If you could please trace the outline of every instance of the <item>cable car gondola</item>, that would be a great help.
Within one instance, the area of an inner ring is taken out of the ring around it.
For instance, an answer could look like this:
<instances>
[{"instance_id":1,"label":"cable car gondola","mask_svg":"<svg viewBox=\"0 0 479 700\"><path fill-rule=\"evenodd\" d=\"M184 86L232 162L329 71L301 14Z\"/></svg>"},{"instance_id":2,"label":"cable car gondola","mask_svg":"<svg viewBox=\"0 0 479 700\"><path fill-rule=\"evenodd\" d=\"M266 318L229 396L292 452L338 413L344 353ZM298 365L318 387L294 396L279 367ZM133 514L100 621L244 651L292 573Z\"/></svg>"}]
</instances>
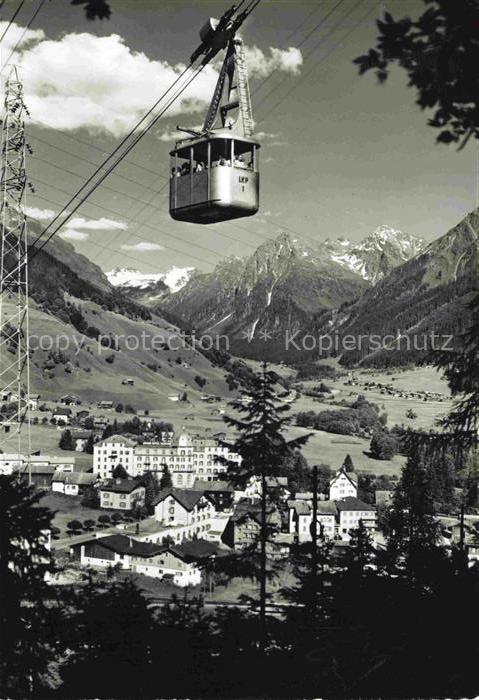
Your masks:
<instances>
[{"instance_id":1,"label":"cable car gondola","mask_svg":"<svg viewBox=\"0 0 479 700\"><path fill-rule=\"evenodd\" d=\"M170 214L173 219L192 223L209 224L254 215L259 209L259 143L253 139L253 121L250 95L242 41L233 31L227 40L226 54L202 130L198 132L182 129L191 136L178 142L170 153L171 161L170 188ZM199 34L204 44L211 44L220 24L211 18Z\"/></svg>"}]
</instances>

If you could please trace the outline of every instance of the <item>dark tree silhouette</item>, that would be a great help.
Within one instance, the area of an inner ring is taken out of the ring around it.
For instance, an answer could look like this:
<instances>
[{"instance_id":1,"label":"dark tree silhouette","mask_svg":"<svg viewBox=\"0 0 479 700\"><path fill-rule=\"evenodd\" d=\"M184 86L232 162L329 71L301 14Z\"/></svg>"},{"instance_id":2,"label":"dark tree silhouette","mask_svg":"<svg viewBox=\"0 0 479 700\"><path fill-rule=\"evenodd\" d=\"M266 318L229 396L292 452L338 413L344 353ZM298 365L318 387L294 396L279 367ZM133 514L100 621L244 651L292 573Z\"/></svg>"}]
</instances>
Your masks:
<instances>
[{"instance_id":1,"label":"dark tree silhouette","mask_svg":"<svg viewBox=\"0 0 479 700\"><path fill-rule=\"evenodd\" d=\"M172 477L167 464L163 465L163 471L162 476L160 482L160 488L163 489L171 488L172 484Z\"/></svg>"},{"instance_id":2,"label":"dark tree silhouette","mask_svg":"<svg viewBox=\"0 0 479 700\"><path fill-rule=\"evenodd\" d=\"M55 570L50 552L46 544L53 514L47 509L38 505L41 494L16 477L0 475L0 481L0 650L0 696L5 697L28 697L38 692L49 673L49 667L56 655L55 642L56 636L52 629L57 612L54 593L45 578Z\"/></svg>"},{"instance_id":3,"label":"dark tree silhouette","mask_svg":"<svg viewBox=\"0 0 479 700\"><path fill-rule=\"evenodd\" d=\"M260 373L246 376L242 380L239 398L232 401L229 406L241 417L224 416L224 421L238 433L237 439L232 443L223 443L231 451L241 455L241 463L234 461L226 461L228 479L242 489L252 477L259 477L261 486L261 501L259 548L260 620L265 631L267 593L266 588L268 574L267 557L267 545L272 533L271 521L274 509L271 502L275 495L268 490L267 480L280 474L280 464L298 448L306 443L309 436L303 436L287 442L283 432L290 421L286 414L290 408L281 403L276 394L277 375L268 369L267 363L263 362Z\"/></svg>"},{"instance_id":4,"label":"dark tree silhouette","mask_svg":"<svg viewBox=\"0 0 479 700\"><path fill-rule=\"evenodd\" d=\"M439 130L438 141L445 143L459 143L462 149L470 138L479 138L479 75L476 69L479 59L479 6L476 0L424 0L426 8L422 15L414 20L409 17L394 19L389 12L385 12L383 19L377 21L379 33L375 47L370 49L368 53L355 59L361 74L373 69L381 83L387 80L391 65L396 64L405 70L409 79L409 84L417 91L417 104L423 109L435 110L428 124Z\"/></svg>"},{"instance_id":5,"label":"dark tree silhouette","mask_svg":"<svg viewBox=\"0 0 479 700\"><path fill-rule=\"evenodd\" d=\"M112 474L113 479L126 479L128 478L128 474L126 470L122 464L119 464L114 467Z\"/></svg>"}]
</instances>

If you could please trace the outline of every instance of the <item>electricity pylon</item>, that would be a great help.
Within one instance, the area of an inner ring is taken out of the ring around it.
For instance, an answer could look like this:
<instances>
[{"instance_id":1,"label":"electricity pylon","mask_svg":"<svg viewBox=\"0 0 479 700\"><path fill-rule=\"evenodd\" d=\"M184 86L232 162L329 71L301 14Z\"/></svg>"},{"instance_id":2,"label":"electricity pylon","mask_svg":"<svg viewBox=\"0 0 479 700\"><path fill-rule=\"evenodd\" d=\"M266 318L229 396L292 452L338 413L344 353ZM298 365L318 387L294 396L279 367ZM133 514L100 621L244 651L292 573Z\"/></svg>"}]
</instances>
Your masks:
<instances>
[{"instance_id":1,"label":"electricity pylon","mask_svg":"<svg viewBox=\"0 0 479 700\"><path fill-rule=\"evenodd\" d=\"M19 469L27 470L31 482L30 463L31 449L29 415L30 395L28 281L27 255L28 251L27 226L25 207L26 188L31 184L27 181L25 157L27 150L31 150L25 139L25 117L29 115L23 97L23 86L16 67L13 67L5 87L4 113L2 122L0 192L0 214L1 236L0 263L0 451L18 453Z\"/></svg>"}]
</instances>

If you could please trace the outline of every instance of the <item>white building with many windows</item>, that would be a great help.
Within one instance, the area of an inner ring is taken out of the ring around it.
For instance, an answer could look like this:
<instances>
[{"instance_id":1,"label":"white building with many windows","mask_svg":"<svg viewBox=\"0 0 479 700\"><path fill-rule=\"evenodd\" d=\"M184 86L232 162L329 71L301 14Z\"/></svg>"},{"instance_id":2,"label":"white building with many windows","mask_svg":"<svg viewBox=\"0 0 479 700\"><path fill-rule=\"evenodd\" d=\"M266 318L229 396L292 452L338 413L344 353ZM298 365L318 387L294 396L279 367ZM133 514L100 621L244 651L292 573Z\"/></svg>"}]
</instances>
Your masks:
<instances>
[{"instance_id":1,"label":"white building with many windows","mask_svg":"<svg viewBox=\"0 0 479 700\"><path fill-rule=\"evenodd\" d=\"M138 476L147 471L152 471L160 477L166 464L171 474L174 488L192 488L196 479L207 481L221 479L226 470L226 466L218 461L219 456L239 463L240 457L219 444L216 439L193 436L185 432L179 435L178 439L167 442L150 442L137 445L132 441L121 436L112 436L94 446L94 473L103 478L111 478L113 469L118 463L122 464L131 476Z\"/></svg>"},{"instance_id":2,"label":"white building with many windows","mask_svg":"<svg viewBox=\"0 0 479 700\"><path fill-rule=\"evenodd\" d=\"M347 472L343 467L337 471L330 481L329 488L329 500L335 501L350 497L353 498L357 498L358 492L358 476L353 472Z\"/></svg>"},{"instance_id":3,"label":"white building with many windows","mask_svg":"<svg viewBox=\"0 0 479 700\"><path fill-rule=\"evenodd\" d=\"M113 435L101 441L94 446L93 467L93 473L102 479L111 479L116 466L122 465L130 476L135 476L134 465L134 450L136 443L130 439L120 435Z\"/></svg>"}]
</instances>

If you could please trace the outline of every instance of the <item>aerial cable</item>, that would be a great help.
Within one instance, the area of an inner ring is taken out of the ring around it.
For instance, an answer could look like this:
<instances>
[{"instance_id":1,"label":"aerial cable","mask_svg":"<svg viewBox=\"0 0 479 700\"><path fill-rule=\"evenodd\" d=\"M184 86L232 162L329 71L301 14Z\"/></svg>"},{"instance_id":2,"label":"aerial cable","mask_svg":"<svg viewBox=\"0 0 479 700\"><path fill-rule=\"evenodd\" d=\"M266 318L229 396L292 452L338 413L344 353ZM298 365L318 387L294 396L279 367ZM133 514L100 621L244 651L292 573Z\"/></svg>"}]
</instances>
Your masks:
<instances>
[{"instance_id":1,"label":"aerial cable","mask_svg":"<svg viewBox=\"0 0 479 700\"><path fill-rule=\"evenodd\" d=\"M52 222L48 225L39 238L46 234L53 224L59 219L61 215L74 201L81 193L106 166L109 161L113 158L143 124L147 119L155 110L164 98L177 84L190 69L192 64L190 63L181 73L169 87L152 106L148 111L135 125L130 131L121 141L112 152L98 167L95 171L78 191L74 197L64 206L63 210L56 215ZM172 103L171 101L160 113L160 117ZM112 171L109 169L108 174ZM193 75L196 77L197 73ZM106 178L103 177L101 181Z\"/></svg>"},{"instance_id":2,"label":"aerial cable","mask_svg":"<svg viewBox=\"0 0 479 700\"><path fill-rule=\"evenodd\" d=\"M306 60L311 57L314 53L324 42L328 38L338 29L341 25L365 0L358 0L348 11L337 20L329 30L326 35L321 37L310 49L304 56ZM281 85L281 84L272 87L260 100L257 104L256 108L260 107ZM305 77L309 75L311 71L307 71L295 84L295 86L302 83ZM334 9L344 2L344 0L340 0L337 4ZM318 65L319 64L314 64L313 69Z\"/></svg>"},{"instance_id":3,"label":"aerial cable","mask_svg":"<svg viewBox=\"0 0 479 700\"><path fill-rule=\"evenodd\" d=\"M318 62L313 65L309 71L305 73L297 83L271 107L268 109L268 113L261 117L258 123L261 123L305 80L311 73L315 69L329 58L343 43L360 25L376 8L374 7L369 7L366 12L341 38ZM360 6L363 5L365 0L359 0L351 9L344 18L350 15Z\"/></svg>"},{"instance_id":4,"label":"aerial cable","mask_svg":"<svg viewBox=\"0 0 479 700\"><path fill-rule=\"evenodd\" d=\"M318 30L324 23L335 11L338 7L346 1L344 0L339 0L336 4L306 35L298 44L296 48L300 48L314 32ZM254 90L252 93L254 97L258 92L279 69L275 68ZM289 34L285 41L288 41L299 29L305 23L305 19L298 27ZM272 90L265 96L267 97L274 90ZM317 11L316 7L313 13Z\"/></svg>"},{"instance_id":5,"label":"aerial cable","mask_svg":"<svg viewBox=\"0 0 479 700\"><path fill-rule=\"evenodd\" d=\"M68 213L65 219L48 236L44 243L46 244L55 234L74 214L88 198L101 184L108 176L112 171L134 147L148 131L152 128L171 105L186 89L203 69L205 65L201 65L181 88L178 94L173 96L167 104L150 122L146 127L144 131L140 132L128 146L124 152L118 157L102 175L100 179L89 189L75 206ZM72 199L65 206L62 212L59 212L54 219L34 242L30 248L34 247L36 243L60 217L86 186L90 183L94 176L92 176ZM39 247L34 249L34 253L42 248L44 244ZM101 171L101 167L99 167L94 175ZM119 151L119 146L115 151ZM112 157L108 158L106 162Z\"/></svg>"},{"instance_id":6,"label":"aerial cable","mask_svg":"<svg viewBox=\"0 0 479 700\"><path fill-rule=\"evenodd\" d=\"M193 253L184 251L167 244L162 241L162 247L172 251L181 255L186 255L193 259L201 263L208 265L214 264L211 260L207 260L198 256ZM95 247L110 253L116 251L112 251L111 244L103 245L90 238L89 243ZM127 254L122 249L121 254L122 256L138 263L144 263L145 261ZM35 195L35 197L51 205L54 204L59 204L55 200L39 195ZM150 226L145 223L141 223L142 226L158 231L157 227ZM94 206L104 210L106 208L92 202L90 202L91 206ZM156 265L148 264L154 269L158 269ZM184 239L176 238L183 243L187 243ZM132 234L134 238L140 239L142 237ZM41 248L35 248L35 251L41 252ZM46 241L47 244L50 241Z\"/></svg>"},{"instance_id":7,"label":"aerial cable","mask_svg":"<svg viewBox=\"0 0 479 700\"><path fill-rule=\"evenodd\" d=\"M2 42L5 36L16 18L21 9L24 4L25 0L21 0L17 8L4 31L3 32L0 38L0 43Z\"/></svg>"},{"instance_id":8,"label":"aerial cable","mask_svg":"<svg viewBox=\"0 0 479 700\"><path fill-rule=\"evenodd\" d=\"M25 35L38 15L47 0L40 0L39 5L29 21L25 27L20 37L11 51L7 59L4 63L0 70L0 75L4 70L8 64L12 56L15 52L18 47L21 43Z\"/></svg>"}]
</instances>

